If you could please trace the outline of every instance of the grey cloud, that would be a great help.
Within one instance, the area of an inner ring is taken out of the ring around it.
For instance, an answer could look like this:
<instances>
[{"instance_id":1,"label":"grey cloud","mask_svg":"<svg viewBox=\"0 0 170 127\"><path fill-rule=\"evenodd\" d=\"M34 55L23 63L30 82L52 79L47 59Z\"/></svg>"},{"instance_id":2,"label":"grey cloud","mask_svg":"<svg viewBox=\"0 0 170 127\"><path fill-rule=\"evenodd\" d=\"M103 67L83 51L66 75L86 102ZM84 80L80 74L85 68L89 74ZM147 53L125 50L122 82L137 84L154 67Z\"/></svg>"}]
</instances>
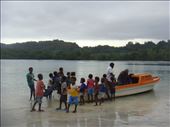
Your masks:
<instances>
[{"instance_id":1,"label":"grey cloud","mask_svg":"<svg viewBox=\"0 0 170 127\"><path fill-rule=\"evenodd\" d=\"M141 39L149 38L156 39L169 39L169 2L118 2L114 1L110 2L74 2L76 1L68 2L55 1L47 2L9 2L2 2L1 22L2 36L4 38L43 38L47 37L56 38L56 37L65 39L70 40L115 40L140 38Z\"/></svg>"}]
</instances>

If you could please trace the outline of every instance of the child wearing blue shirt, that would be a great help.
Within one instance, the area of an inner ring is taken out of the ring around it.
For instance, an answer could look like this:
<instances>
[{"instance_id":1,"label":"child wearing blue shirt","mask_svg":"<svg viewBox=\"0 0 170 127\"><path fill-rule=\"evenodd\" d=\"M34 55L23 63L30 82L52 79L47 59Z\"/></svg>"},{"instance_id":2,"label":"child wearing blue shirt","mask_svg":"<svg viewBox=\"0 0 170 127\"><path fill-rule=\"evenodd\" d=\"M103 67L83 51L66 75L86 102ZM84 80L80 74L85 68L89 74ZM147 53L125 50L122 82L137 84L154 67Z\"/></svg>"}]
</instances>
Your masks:
<instances>
[{"instance_id":1,"label":"child wearing blue shirt","mask_svg":"<svg viewBox=\"0 0 170 127\"><path fill-rule=\"evenodd\" d=\"M111 84L110 88L111 86L110 90L111 96L111 100L113 97L115 101L115 95L116 89L115 91L116 81L114 77L111 77Z\"/></svg>"},{"instance_id":2,"label":"child wearing blue shirt","mask_svg":"<svg viewBox=\"0 0 170 127\"><path fill-rule=\"evenodd\" d=\"M105 83L105 79L103 78L101 78L101 84L99 86L99 102L100 102L99 104L100 106L103 101L104 103L104 98L106 91L106 87L104 81Z\"/></svg>"},{"instance_id":3,"label":"child wearing blue shirt","mask_svg":"<svg viewBox=\"0 0 170 127\"><path fill-rule=\"evenodd\" d=\"M85 103L84 98L85 92L87 88L87 85L85 83L85 78L81 78L80 83L81 83L80 90L80 105L84 105Z\"/></svg>"}]
</instances>

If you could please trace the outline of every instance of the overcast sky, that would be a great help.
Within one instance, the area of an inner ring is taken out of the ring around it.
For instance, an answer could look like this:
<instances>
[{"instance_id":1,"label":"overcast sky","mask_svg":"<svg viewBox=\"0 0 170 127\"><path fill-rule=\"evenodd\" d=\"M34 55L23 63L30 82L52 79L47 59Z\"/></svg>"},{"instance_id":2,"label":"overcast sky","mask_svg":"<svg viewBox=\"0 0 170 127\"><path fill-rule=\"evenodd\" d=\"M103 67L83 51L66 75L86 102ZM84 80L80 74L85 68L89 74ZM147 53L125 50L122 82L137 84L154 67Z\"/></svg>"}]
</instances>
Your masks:
<instances>
[{"instance_id":1,"label":"overcast sky","mask_svg":"<svg viewBox=\"0 0 170 127\"><path fill-rule=\"evenodd\" d=\"M63 1L51 1L47 2L43 1L36 2L30 1L26 2L18 1L1 1L1 42L6 43L13 43L18 42L29 41L48 40L59 39L67 41L76 42L81 46L94 46L99 44L103 45L108 44L114 46L121 46L126 44L129 40L143 42L149 40L157 41L161 40L165 40L169 39L170 33L169 34L170 24L169 18L170 16L169 11L170 1L158 2L154 1L154 2L141 1L134 2L126 1L119 2L115 1L99 2L91 2L87 1L81 2L69 1L71 2Z\"/></svg>"}]
</instances>

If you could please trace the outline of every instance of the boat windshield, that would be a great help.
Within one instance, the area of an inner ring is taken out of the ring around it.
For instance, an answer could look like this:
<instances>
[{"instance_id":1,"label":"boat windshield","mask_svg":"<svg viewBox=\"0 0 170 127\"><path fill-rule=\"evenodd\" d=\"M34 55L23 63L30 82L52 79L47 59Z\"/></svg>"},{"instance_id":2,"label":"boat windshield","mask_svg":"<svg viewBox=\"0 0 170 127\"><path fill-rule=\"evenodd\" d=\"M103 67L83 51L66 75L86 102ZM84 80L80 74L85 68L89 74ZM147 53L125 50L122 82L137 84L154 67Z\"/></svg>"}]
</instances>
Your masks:
<instances>
[{"instance_id":1,"label":"boat windshield","mask_svg":"<svg viewBox=\"0 0 170 127\"><path fill-rule=\"evenodd\" d=\"M139 79L139 77L131 77L131 84L138 83Z\"/></svg>"},{"instance_id":2,"label":"boat windshield","mask_svg":"<svg viewBox=\"0 0 170 127\"><path fill-rule=\"evenodd\" d=\"M143 81L151 80L152 78L152 76L150 75L144 75L146 76L142 76L141 79Z\"/></svg>"},{"instance_id":3,"label":"boat windshield","mask_svg":"<svg viewBox=\"0 0 170 127\"><path fill-rule=\"evenodd\" d=\"M135 84L139 82L139 78L140 77L136 76L132 75L134 76L128 77L128 79L126 83L119 83L118 81L118 85L124 85L131 84Z\"/></svg>"}]
</instances>

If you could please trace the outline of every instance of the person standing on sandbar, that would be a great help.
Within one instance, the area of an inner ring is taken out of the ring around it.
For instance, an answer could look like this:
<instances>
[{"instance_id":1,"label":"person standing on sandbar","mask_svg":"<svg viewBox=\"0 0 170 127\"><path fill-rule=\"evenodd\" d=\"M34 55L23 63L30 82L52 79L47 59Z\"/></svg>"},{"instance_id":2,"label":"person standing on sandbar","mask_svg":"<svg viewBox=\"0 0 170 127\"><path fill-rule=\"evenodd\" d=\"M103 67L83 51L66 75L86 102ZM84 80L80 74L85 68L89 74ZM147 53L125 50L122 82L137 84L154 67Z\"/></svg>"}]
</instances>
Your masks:
<instances>
[{"instance_id":1,"label":"person standing on sandbar","mask_svg":"<svg viewBox=\"0 0 170 127\"><path fill-rule=\"evenodd\" d=\"M27 82L30 89L30 102L32 100L32 96L33 96L35 101L35 90L34 81L37 81L34 79L33 68L31 67L29 67L28 71L29 69L29 73L27 73L26 78L27 78Z\"/></svg>"}]
</instances>

